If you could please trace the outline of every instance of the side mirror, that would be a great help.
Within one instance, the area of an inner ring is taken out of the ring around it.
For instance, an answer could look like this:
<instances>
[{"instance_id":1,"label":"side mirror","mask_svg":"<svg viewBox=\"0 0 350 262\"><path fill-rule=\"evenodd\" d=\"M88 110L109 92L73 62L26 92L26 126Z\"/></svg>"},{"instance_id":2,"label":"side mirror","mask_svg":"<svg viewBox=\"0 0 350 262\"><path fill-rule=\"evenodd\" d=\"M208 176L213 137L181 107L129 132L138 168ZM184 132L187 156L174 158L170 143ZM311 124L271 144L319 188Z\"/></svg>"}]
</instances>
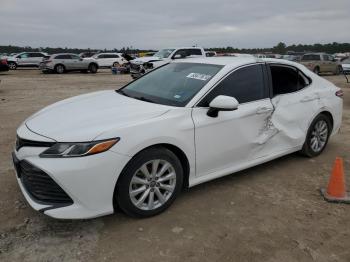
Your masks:
<instances>
[{"instance_id":1,"label":"side mirror","mask_svg":"<svg viewBox=\"0 0 350 262\"><path fill-rule=\"evenodd\" d=\"M217 117L220 110L221 111L233 111L237 109L238 109L239 103L234 97L219 95L212 100L209 105L209 109L207 113L208 116L213 117Z\"/></svg>"}]
</instances>

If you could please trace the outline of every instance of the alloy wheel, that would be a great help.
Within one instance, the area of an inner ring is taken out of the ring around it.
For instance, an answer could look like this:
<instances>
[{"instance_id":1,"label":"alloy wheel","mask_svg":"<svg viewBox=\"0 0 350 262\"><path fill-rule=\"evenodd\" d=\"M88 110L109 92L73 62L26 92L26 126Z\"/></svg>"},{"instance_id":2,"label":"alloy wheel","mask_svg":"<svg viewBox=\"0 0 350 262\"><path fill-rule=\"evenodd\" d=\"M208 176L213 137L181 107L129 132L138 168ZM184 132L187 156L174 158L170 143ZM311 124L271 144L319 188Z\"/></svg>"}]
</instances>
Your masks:
<instances>
[{"instance_id":1,"label":"alloy wheel","mask_svg":"<svg viewBox=\"0 0 350 262\"><path fill-rule=\"evenodd\" d=\"M311 149L315 152L319 152L323 149L327 142L328 134L328 126L325 120L321 120L317 122L316 122L312 131L310 138L310 145Z\"/></svg>"},{"instance_id":2,"label":"alloy wheel","mask_svg":"<svg viewBox=\"0 0 350 262\"><path fill-rule=\"evenodd\" d=\"M16 68L16 64L14 63L9 63L8 65L11 70L17 69Z\"/></svg>"},{"instance_id":3,"label":"alloy wheel","mask_svg":"<svg viewBox=\"0 0 350 262\"><path fill-rule=\"evenodd\" d=\"M153 210L158 208L162 206L170 199L173 194L175 190L176 184L176 173L174 168L168 161L160 159L156 159L147 162L142 165L134 174L131 180L129 188L129 195L132 203L138 208L144 210Z\"/></svg>"},{"instance_id":4,"label":"alloy wheel","mask_svg":"<svg viewBox=\"0 0 350 262\"><path fill-rule=\"evenodd\" d=\"M62 65L58 65L56 71L58 72L56 73L62 74L64 71L64 67Z\"/></svg>"}]
</instances>

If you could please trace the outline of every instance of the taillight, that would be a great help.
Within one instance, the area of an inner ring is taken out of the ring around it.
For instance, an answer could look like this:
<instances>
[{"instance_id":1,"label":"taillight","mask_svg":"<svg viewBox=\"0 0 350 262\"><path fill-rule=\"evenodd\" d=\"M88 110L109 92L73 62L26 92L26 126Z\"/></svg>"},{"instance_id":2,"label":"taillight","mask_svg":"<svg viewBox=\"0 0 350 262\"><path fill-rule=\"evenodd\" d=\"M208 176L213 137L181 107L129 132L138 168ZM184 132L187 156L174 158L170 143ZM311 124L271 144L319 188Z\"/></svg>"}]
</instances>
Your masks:
<instances>
[{"instance_id":1,"label":"taillight","mask_svg":"<svg viewBox=\"0 0 350 262\"><path fill-rule=\"evenodd\" d=\"M344 92L341 90L337 90L339 91L336 91L335 95L338 97L343 98Z\"/></svg>"},{"instance_id":2,"label":"taillight","mask_svg":"<svg viewBox=\"0 0 350 262\"><path fill-rule=\"evenodd\" d=\"M1 62L1 64L5 64L6 65L7 64L7 60L6 59L2 59Z\"/></svg>"}]
</instances>

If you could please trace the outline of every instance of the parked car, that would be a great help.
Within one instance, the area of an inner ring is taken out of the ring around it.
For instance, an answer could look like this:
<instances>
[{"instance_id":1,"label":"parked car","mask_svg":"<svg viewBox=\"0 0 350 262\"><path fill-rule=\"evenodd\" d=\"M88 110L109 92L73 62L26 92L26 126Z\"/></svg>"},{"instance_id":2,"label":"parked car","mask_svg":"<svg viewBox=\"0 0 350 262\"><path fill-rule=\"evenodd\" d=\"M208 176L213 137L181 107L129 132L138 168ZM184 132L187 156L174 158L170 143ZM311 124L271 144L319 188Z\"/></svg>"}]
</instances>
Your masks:
<instances>
[{"instance_id":1,"label":"parked car","mask_svg":"<svg viewBox=\"0 0 350 262\"><path fill-rule=\"evenodd\" d=\"M153 55L157 52L152 51L150 52L143 52L139 53L139 57L150 57L155 56Z\"/></svg>"},{"instance_id":2,"label":"parked car","mask_svg":"<svg viewBox=\"0 0 350 262\"><path fill-rule=\"evenodd\" d=\"M99 67L95 59L89 58L82 58L75 54L67 53L62 53L58 54L51 55L47 60L46 58L40 65L40 69L44 72L55 72L60 74L71 71L78 71L96 73Z\"/></svg>"},{"instance_id":3,"label":"parked car","mask_svg":"<svg viewBox=\"0 0 350 262\"><path fill-rule=\"evenodd\" d=\"M330 72L336 75L340 73L341 71L341 65L334 58L334 57L328 54L324 53L308 53L303 55L300 62L312 71L317 74L328 72Z\"/></svg>"},{"instance_id":4,"label":"parked car","mask_svg":"<svg viewBox=\"0 0 350 262\"><path fill-rule=\"evenodd\" d=\"M13 70L17 69L17 67L39 67L40 63L42 62L44 57L48 55L47 54L42 52L23 52L16 55L7 57L7 62L9 66L10 69Z\"/></svg>"},{"instance_id":5,"label":"parked car","mask_svg":"<svg viewBox=\"0 0 350 262\"><path fill-rule=\"evenodd\" d=\"M0 72L7 71L9 71L9 67L7 63L7 60L5 59L1 59L0 62Z\"/></svg>"},{"instance_id":6,"label":"parked car","mask_svg":"<svg viewBox=\"0 0 350 262\"><path fill-rule=\"evenodd\" d=\"M206 56L209 57L217 56L217 53L214 51L205 51Z\"/></svg>"},{"instance_id":7,"label":"parked car","mask_svg":"<svg viewBox=\"0 0 350 262\"><path fill-rule=\"evenodd\" d=\"M93 57L96 61L97 62L99 67L102 68L118 67L118 66L128 62L125 58L124 58L122 53L100 53L93 56Z\"/></svg>"},{"instance_id":8,"label":"parked car","mask_svg":"<svg viewBox=\"0 0 350 262\"><path fill-rule=\"evenodd\" d=\"M345 74L346 74L350 73L350 57L349 57L342 59L340 63L341 63L342 68L342 72Z\"/></svg>"},{"instance_id":9,"label":"parked car","mask_svg":"<svg viewBox=\"0 0 350 262\"><path fill-rule=\"evenodd\" d=\"M135 79L141 76L147 72L176 59L181 59L195 57L205 57L206 54L203 48L199 47L182 47L180 48L171 48L163 49L154 54L154 56L150 57L143 57L135 59L130 62L130 70L131 76Z\"/></svg>"},{"instance_id":10,"label":"parked car","mask_svg":"<svg viewBox=\"0 0 350 262\"><path fill-rule=\"evenodd\" d=\"M86 58L94 56L94 55L98 53L96 52L82 52L84 53L80 53L79 56L82 58Z\"/></svg>"},{"instance_id":11,"label":"parked car","mask_svg":"<svg viewBox=\"0 0 350 262\"><path fill-rule=\"evenodd\" d=\"M294 61L297 62L299 59L299 57L295 55L284 55L280 58L283 59L290 61Z\"/></svg>"},{"instance_id":12,"label":"parked car","mask_svg":"<svg viewBox=\"0 0 350 262\"><path fill-rule=\"evenodd\" d=\"M43 109L23 122L17 130L17 138L13 159L17 172L17 179L24 196L33 208L53 217L70 219L90 218L113 213L115 205L131 216L144 217L156 215L169 207L184 187L189 187L254 166L293 152L300 151L305 155L311 157L321 154L327 144L329 137L337 133L341 125L343 102L341 89L308 70L303 65L285 60L231 57L214 57L174 61L156 69L118 90L100 91L67 99Z\"/></svg>"}]
</instances>

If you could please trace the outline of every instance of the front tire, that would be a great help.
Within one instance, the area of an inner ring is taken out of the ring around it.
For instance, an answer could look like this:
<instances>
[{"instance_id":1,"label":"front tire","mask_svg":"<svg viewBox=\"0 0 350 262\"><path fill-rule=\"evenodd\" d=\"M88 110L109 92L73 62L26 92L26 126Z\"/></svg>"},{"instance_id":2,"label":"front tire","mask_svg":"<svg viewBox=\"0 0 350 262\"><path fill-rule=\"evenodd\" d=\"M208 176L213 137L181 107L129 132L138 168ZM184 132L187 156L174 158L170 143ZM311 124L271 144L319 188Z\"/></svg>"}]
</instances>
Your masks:
<instances>
[{"instance_id":1,"label":"front tire","mask_svg":"<svg viewBox=\"0 0 350 262\"><path fill-rule=\"evenodd\" d=\"M321 154L325 148L328 142L328 140L332 130L332 126L329 117L323 114L319 114L312 122L308 130L305 142L301 151L302 154L308 157L313 157L317 156Z\"/></svg>"},{"instance_id":2,"label":"front tire","mask_svg":"<svg viewBox=\"0 0 350 262\"><path fill-rule=\"evenodd\" d=\"M90 73L95 73L93 74L97 73L98 68L96 64L90 64L88 68L88 69Z\"/></svg>"},{"instance_id":3,"label":"front tire","mask_svg":"<svg viewBox=\"0 0 350 262\"><path fill-rule=\"evenodd\" d=\"M181 190L183 182L183 169L181 163L175 154L171 151L162 147L155 147L143 151L136 155L126 166L120 176L116 189L115 199L122 210L127 214L134 217L148 217L156 215L162 212L172 204Z\"/></svg>"},{"instance_id":4,"label":"front tire","mask_svg":"<svg viewBox=\"0 0 350 262\"><path fill-rule=\"evenodd\" d=\"M320 69L317 65L313 70L314 73L318 75L320 74Z\"/></svg>"},{"instance_id":5,"label":"front tire","mask_svg":"<svg viewBox=\"0 0 350 262\"><path fill-rule=\"evenodd\" d=\"M14 62L9 62L8 65L10 70L16 70L17 68L17 64Z\"/></svg>"},{"instance_id":6,"label":"front tire","mask_svg":"<svg viewBox=\"0 0 350 262\"><path fill-rule=\"evenodd\" d=\"M55 72L58 74L63 74L65 71L65 67L63 65L59 64L55 66Z\"/></svg>"}]
</instances>

